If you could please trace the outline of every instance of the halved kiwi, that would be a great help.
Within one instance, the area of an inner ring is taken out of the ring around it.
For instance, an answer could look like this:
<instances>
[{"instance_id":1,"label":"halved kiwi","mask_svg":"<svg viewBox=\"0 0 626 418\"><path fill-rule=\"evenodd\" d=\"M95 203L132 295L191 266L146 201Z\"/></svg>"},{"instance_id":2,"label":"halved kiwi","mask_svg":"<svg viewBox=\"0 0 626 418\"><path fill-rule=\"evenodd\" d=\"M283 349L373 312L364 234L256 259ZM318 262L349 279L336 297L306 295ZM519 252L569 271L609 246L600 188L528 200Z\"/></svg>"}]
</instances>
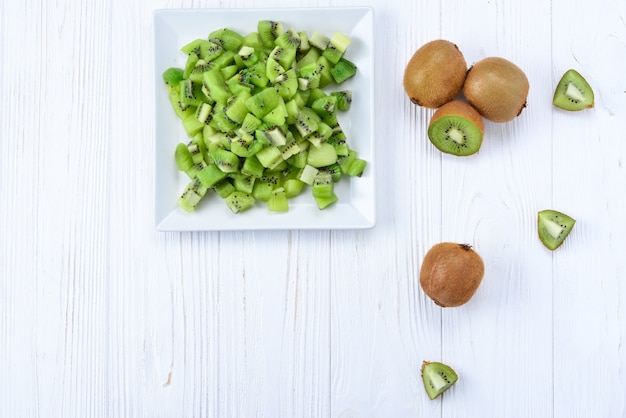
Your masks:
<instances>
[{"instance_id":1,"label":"halved kiwi","mask_svg":"<svg viewBox=\"0 0 626 418\"><path fill-rule=\"evenodd\" d=\"M544 246L550 250L554 250L561 246L564 241L571 231L576 221L569 216L556 210L547 209L538 212L538 231L539 237Z\"/></svg>"},{"instance_id":2,"label":"halved kiwi","mask_svg":"<svg viewBox=\"0 0 626 418\"><path fill-rule=\"evenodd\" d=\"M431 400L435 399L448 389L458 381L458 374L449 366L439 362L432 362L424 361L421 370L422 378L426 392Z\"/></svg>"},{"instance_id":3,"label":"halved kiwi","mask_svg":"<svg viewBox=\"0 0 626 418\"><path fill-rule=\"evenodd\" d=\"M467 156L476 153L481 148L484 129L484 123L482 117L474 108L464 101L458 100L454 100L444 105L434 113L429 124L428 132L428 136L433 145L442 152L459 156Z\"/></svg>"},{"instance_id":4,"label":"halved kiwi","mask_svg":"<svg viewBox=\"0 0 626 418\"><path fill-rule=\"evenodd\" d=\"M555 90L553 101L554 106L569 111L577 111L589 108L594 107L594 94L591 87L582 75L572 68L564 73Z\"/></svg>"}]
</instances>

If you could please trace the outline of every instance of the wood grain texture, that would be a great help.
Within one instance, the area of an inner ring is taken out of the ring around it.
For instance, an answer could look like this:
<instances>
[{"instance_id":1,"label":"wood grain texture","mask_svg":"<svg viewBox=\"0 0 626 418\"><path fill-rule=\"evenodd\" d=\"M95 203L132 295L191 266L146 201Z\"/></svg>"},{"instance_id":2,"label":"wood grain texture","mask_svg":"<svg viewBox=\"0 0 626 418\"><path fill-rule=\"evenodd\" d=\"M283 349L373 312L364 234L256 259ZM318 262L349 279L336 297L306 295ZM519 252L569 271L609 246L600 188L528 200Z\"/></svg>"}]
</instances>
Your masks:
<instances>
[{"instance_id":1,"label":"wood grain texture","mask_svg":"<svg viewBox=\"0 0 626 418\"><path fill-rule=\"evenodd\" d=\"M599 8L565 8L562 2L558 1L552 6L563 10L563 20L555 20L552 33L561 35L559 46L553 48L553 76L556 81L567 68L576 68L594 87L596 102L594 110L574 115L556 111L553 118L553 146L555 150L576 148L582 152L553 152L553 204L577 219L577 227L565 253L553 259L553 278L555 298L553 303L554 345L555 415L595 416L599 407L605 416L624 416L626 410L624 368L624 295L626 290L623 246L616 241L618 231L626 230L623 214L625 200L609 198L616 193L624 195L626 174L622 163L626 147L623 141L613 140L615 130L626 109L626 91L623 77L614 78L608 74L624 74L626 65L620 57L625 53L624 37L626 33L624 21L626 5L619 2L608 2ZM569 19L579 19L583 17L599 26L588 39L565 23ZM595 382L587 388L572 382L578 381Z\"/></svg>"},{"instance_id":2,"label":"wood grain texture","mask_svg":"<svg viewBox=\"0 0 626 418\"><path fill-rule=\"evenodd\" d=\"M2 169L1 182L2 282L6 287L2 293L2 317L6 324L2 329L2 362L0 368L4 373L0 416L58 416L105 415L106 369L105 359L107 332L100 332L106 323L107 291L108 212L106 202L108 173L109 77L110 48L109 3L104 2L92 7L31 1L19 3L2 2Z\"/></svg>"},{"instance_id":3,"label":"wood grain texture","mask_svg":"<svg viewBox=\"0 0 626 418\"><path fill-rule=\"evenodd\" d=\"M154 103L152 12L158 8L260 7L250 0L109 0L96 3L30 0L23 2L0 1L0 371L0 417L626 417L626 279L626 247L620 235L626 228L626 144L620 129L626 117L626 5L621 0L601 0L592 7L582 1L440 1L428 2L304 0L298 6L372 6L375 22L377 225L372 230L185 233L157 233L153 227ZM483 147L478 155L463 159L441 154L427 141L426 128L433 111L410 104L400 84L406 62L418 46L436 37L456 41L470 64L487 55L503 56L520 65L531 82L528 106L519 118L508 124L487 123ZM445 240L470 243L484 258L487 272L480 290L468 304L454 309L440 309L422 293L417 280L422 257L434 243ZM575 114L557 110L551 104L553 88L566 69L577 68L595 88L596 107ZM536 211L550 207L571 214L578 222L567 242L554 253L543 248L536 235ZM419 374L422 360L446 361L459 372L460 382L437 401L427 400ZM294 6L283 0L272 0L262 7Z\"/></svg>"}]
</instances>

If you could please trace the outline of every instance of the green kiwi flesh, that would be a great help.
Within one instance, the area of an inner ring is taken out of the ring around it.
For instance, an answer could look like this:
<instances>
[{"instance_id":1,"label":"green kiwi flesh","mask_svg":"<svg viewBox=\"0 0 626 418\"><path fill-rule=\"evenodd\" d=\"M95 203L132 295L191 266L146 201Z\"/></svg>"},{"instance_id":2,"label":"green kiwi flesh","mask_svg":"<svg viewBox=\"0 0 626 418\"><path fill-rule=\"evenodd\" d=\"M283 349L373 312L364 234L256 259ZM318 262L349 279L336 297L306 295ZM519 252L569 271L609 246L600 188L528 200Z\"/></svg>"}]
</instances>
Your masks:
<instances>
[{"instance_id":1,"label":"green kiwi flesh","mask_svg":"<svg viewBox=\"0 0 626 418\"><path fill-rule=\"evenodd\" d=\"M545 247L553 251L560 247L570 233L576 221L569 216L561 212L554 210L547 209L538 212L538 233L541 241Z\"/></svg>"},{"instance_id":2,"label":"green kiwi flesh","mask_svg":"<svg viewBox=\"0 0 626 418\"><path fill-rule=\"evenodd\" d=\"M438 362L430 362L424 361L423 363L421 372L424 385L427 394L431 400L435 399L452 386L458 381L458 376L454 370L448 365Z\"/></svg>"},{"instance_id":3,"label":"green kiwi flesh","mask_svg":"<svg viewBox=\"0 0 626 418\"><path fill-rule=\"evenodd\" d=\"M428 136L433 145L442 152L458 156L466 156L474 154L479 151L482 144L484 125L481 117L471 106L464 102L456 100L448 103L436 111L431 120L428 130Z\"/></svg>"},{"instance_id":4,"label":"green kiwi flesh","mask_svg":"<svg viewBox=\"0 0 626 418\"><path fill-rule=\"evenodd\" d=\"M361 177L367 164L348 146L346 134L339 123L338 113L347 111L351 108L352 91L346 88L335 93L323 90L326 86L337 87L357 74L356 64L348 60L346 53L351 41L347 35L337 32L330 38L317 32L310 37L306 33L287 28L279 21L262 20L257 23L257 31L243 36L227 28L217 29L209 34L209 39L197 39L181 47L185 59L182 68L172 67L164 70L161 81L166 85L169 102L191 142L178 142L173 156L177 169L192 180L178 199L179 206L187 212L194 211L211 191L223 198L233 213L243 212L253 207L257 201L266 203L271 212L284 212L289 210L287 199L299 195L305 186L309 188L317 206L322 209L339 200L332 187L341 177ZM333 182L313 181L317 173L322 173ZM306 182L300 179L305 166L308 177Z\"/></svg>"},{"instance_id":5,"label":"green kiwi flesh","mask_svg":"<svg viewBox=\"0 0 626 418\"><path fill-rule=\"evenodd\" d=\"M572 68L564 73L555 90L553 101L554 106L569 111L577 111L589 108L594 107L594 94L591 87L582 75Z\"/></svg>"}]
</instances>

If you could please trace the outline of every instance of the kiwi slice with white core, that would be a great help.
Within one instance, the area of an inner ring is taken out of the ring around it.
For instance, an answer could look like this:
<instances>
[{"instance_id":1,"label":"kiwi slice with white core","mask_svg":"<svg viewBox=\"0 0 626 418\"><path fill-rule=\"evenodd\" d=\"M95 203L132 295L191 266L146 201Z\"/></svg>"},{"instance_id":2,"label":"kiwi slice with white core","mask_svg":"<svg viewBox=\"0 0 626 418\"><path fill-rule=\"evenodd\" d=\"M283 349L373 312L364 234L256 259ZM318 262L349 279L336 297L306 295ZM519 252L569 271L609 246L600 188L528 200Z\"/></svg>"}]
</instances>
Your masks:
<instances>
[{"instance_id":1,"label":"kiwi slice with white core","mask_svg":"<svg viewBox=\"0 0 626 418\"><path fill-rule=\"evenodd\" d=\"M433 145L442 152L459 156L467 156L476 153L481 148L484 129L484 123L482 118L478 112L465 102L460 100L455 100L444 105L435 112L431 119L428 130L428 136Z\"/></svg>"},{"instance_id":2,"label":"kiwi slice with white core","mask_svg":"<svg viewBox=\"0 0 626 418\"><path fill-rule=\"evenodd\" d=\"M458 376L454 370L448 365L438 362L432 362L424 361L421 370L422 378L426 392L431 400L435 399L448 389L458 381Z\"/></svg>"},{"instance_id":3,"label":"kiwi slice with white core","mask_svg":"<svg viewBox=\"0 0 626 418\"><path fill-rule=\"evenodd\" d=\"M576 221L571 217L561 212L555 210L548 209L538 212L538 234L541 241L545 247L553 251L560 247L570 233Z\"/></svg>"},{"instance_id":4,"label":"kiwi slice with white core","mask_svg":"<svg viewBox=\"0 0 626 418\"><path fill-rule=\"evenodd\" d=\"M582 75L572 68L564 73L555 90L553 101L554 106L569 111L577 111L589 108L594 107L594 94L592 88Z\"/></svg>"}]
</instances>

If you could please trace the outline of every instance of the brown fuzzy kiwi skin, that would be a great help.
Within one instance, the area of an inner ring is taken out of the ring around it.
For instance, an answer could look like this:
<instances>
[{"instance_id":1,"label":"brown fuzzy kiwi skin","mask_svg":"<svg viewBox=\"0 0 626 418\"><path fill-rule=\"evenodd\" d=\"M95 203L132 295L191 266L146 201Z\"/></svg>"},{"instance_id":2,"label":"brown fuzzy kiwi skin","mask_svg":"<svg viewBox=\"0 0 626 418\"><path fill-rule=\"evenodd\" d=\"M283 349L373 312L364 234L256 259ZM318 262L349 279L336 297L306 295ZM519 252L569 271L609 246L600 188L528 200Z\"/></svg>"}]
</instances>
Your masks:
<instances>
[{"instance_id":1,"label":"brown fuzzy kiwi skin","mask_svg":"<svg viewBox=\"0 0 626 418\"><path fill-rule=\"evenodd\" d=\"M434 112L429 123L429 126L439 119L446 116L458 116L466 118L476 125L480 130L483 135L484 133L484 122L482 117L479 112L466 102L459 100L454 100L445 104Z\"/></svg>"},{"instance_id":2,"label":"brown fuzzy kiwi skin","mask_svg":"<svg viewBox=\"0 0 626 418\"><path fill-rule=\"evenodd\" d=\"M481 257L470 245L451 242L443 242L434 245L427 253L424 258L420 270L420 284L424 292L438 305L442 307L456 307L467 303L475 293L481 284L484 274L484 264Z\"/></svg>"},{"instance_id":3,"label":"brown fuzzy kiwi skin","mask_svg":"<svg viewBox=\"0 0 626 418\"><path fill-rule=\"evenodd\" d=\"M452 100L461 92L467 72L467 63L457 45L447 40L438 39L426 43L416 50L406 66L403 79L403 86L407 95L413 103L423 107L435 109Z\"/></svg>"},{"instance_id":4,"label":"brown fuzzy kiwi skin","mask_svg":"<svg viewBox=\"0 0 626 418\"><path fill-rule=\"evenodd\" d=\"M463 93L466 99L482 116L491 121L501 123L511 121L521 114L522 110L526 107L529 88L529 82L525 74L517 65L506 59L499 57L487 57L475 63L468 71L463 89Z\"/></svg>"}]
</instances>

